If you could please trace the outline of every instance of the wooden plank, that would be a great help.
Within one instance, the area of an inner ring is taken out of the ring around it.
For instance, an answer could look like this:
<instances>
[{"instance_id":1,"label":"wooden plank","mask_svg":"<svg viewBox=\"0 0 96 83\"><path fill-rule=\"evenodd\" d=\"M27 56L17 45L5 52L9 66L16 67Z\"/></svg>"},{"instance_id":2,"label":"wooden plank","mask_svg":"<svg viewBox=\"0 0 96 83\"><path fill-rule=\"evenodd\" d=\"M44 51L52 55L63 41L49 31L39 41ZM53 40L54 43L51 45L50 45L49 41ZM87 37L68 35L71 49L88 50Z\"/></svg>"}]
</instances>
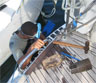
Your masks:
<instances>
[{"instance_id":1,"label":"wooden plank","mask_svg":"<svg viewBox=\"0 0 96 83\"><path fill-rule=\"evenodd\" d=\"M68 83L68 81L62 71L58 68L56 68L61 75L62 77L61 76L62 80L62 83L64 80L64 83Z\"/></svg>"},{"instance_id":2,"label":"wooden plank","mask_svg":"<svg viewBox=\"0 0 96 83\"><path fill-rule=\"evenodd\" d=\"M66 78L68 82L68 83L72 82L70 83L74 83L74 79L73 81L72 77L70 77L69 72L66 71L65 65L62 66L65 67L61 69L60 67L60 70Z\"/></svg>"},{"instance_id":3,"label":"wooden plank","mask_svg":"<svg viewBox=\"0 0 96 83\"><path fill-rule=\"evenodd\" d=\"M67 83L68 82L66 78L65 80L65 77L62 72L61 70L60 72L60 67L58 67L56 68L57 74L61 80L61 82L64 77L65 83Z\"/></svg>"},{"instance_id":4,"label":"wooden plank","mask_svg":"<svg viewBox=\"0 0 96 83\"><path fill-rule=\"evenodd\" d=\"M56 80L51 78L53 77L47 72L48 71L44 69L42 65L41 64L41 69L40 70L48 82L49 83L55 83L55 81L53 80Z\"/></svg>"},{"instance_id":5,"label":"wooden plank","mask_svg":"<svg viewBox=\"0 0 96 83\"><path fill-rule=\"evenodd\" d=\"M90 83L83 74L79 73L76 74L82 82L83 83Z\"/></svg>"},{"instance_id":6,"label":"wooden plank","mask_svg":"<svg viewBox=\"0 0 96 83\"><path fill-rule=\"evenodd\" d=\"M35 83L35 82L32 76L30 74L29 76L29 80L33 80L32 81L31 83Z\"/></svg>"},{"instance_id":7,"label":"wooden plank","mask_svg":"<svg viewBox=\"0 0 96 83\"><path fill-rule=\"evenodd\" d=\"M89 70L88 72L95 81L96 83L96 74L93 70Z\"/></svg>"},{"instance_id":8,"label":"wooden plank","mask_svg":"<svg viewBox=\"0 0 96 83\"><path fill-rule=\"evenodd\" d=\"M36 69L36 71L35 71L38 76L38 77L42 83L48 83L41 73L40 70L41 69Z\"/></svg>"},{"instance_id":9,"label":"wooden plank","mask_svg":"<svg viewBox=\"0 0 96 83\"><path fill-rule=\"evenodd\" d=\"M89 37L85 36L86 37L76 34L73 33L73 35L69 37L72 39L74 39L74 38L78 40L81 40L83 42L88 40L88 38Z\"/></svg>"},{"instance_id":10,"label":"wooden plank","mask_svg":"<svg viewBox=\"0 0 96 83\"><path fill-rule=\"evenodd\" d=\"M88 72L82 72L82 73L90 83L96 83L95 78L94 80L92 75L92 78Z\"/></svg>"},{"instance_id":11,"label":"wooden plank","mask_svg":"<svg viewBox=\"0 0 96 83\"><path fill-rule=\"evenodd\" d=\"M42 83L40 81L34 72L32 72L31 75L35 82L36 83Z\"/></svg>"},{"instance_id":12,"label":"wooden plank","mask_svg":"<svg viewBox=\"0 0 96 83\"><path fill-rule=\"evenodd\" d=\"M35 83L33 79L28 75L26 81L23 83L27 83L25 82L30 83L28 82L32 83Z\"/></svg>"},{"instance_id":13,"label":"wooden plank","mask_svg":"<svg viewBox=\"0 0 96 83\"><path fill-rule=\"evenodd\" d=\"M59 82L61 83L62 81L62 77L63 77L57 69L58 68L52 68L52 70L59 79Z\"/></svg>"},{"instance_id":14,"label":"wooden plank","mask_svg":"<svg viewBox=\"0 0 96 83\"><path fill-rule=\"evenodd\" d=\"M71 74L71 72L66 62L64 62L63 61L63 65L65 63L65 65L63 66L64 70L66 67L66 70L74 81L75 83L79 83L77 82L82 83L82 82L78 77L78 76L74 74Z\"/></svg>"},{"instance_id":15,"label":"wooden plank","mask_svg":"<svg viewBox=\"0 0 96 83\"><path fill-rule=\"evenodd\" d=\"M73 32L71 36L73 37L74 36L78 36L75 38L79 38L77 39L81 38L82 38L82 40L87 40L89 38L88 35L85 35L78 32L74 32L74 34ZM80 39L80 40L81 40L81 39Z\"/></svg>"},{"instance_id":16,"label":"wooden plank","mask_svg":"<svg viewBox=\"0 0 96 83\"><path fill-rule=\"evenodd\" d=\"M60 79L56 76L55 72L51 69L49 69L45 70L49 73L50 73L50 74L52 78L53 80L54 78L55 83L59 83L60 81Z\"/></svg>"}]
</instances>

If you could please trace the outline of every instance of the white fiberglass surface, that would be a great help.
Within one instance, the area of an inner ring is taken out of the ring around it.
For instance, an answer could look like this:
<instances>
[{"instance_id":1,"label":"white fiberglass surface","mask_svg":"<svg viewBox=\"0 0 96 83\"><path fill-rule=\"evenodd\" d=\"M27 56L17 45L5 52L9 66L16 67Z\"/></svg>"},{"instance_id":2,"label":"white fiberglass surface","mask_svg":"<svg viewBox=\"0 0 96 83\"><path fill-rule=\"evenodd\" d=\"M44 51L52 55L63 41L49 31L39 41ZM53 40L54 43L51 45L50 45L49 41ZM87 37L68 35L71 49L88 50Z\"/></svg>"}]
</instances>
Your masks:
<instances>
[{"instance_id":1,"label":"white fiberglass surface","mask_svg":"<svg viewBox=\"0 0 96 83\"><path fill-rule=\"evenodd\" d=\"M6 2L9 0L0 0L0 6Z\"/></svg>"},{"instance_id":2,"label":"white fiberglass surface","mask_svg":"<svg viewBox=\"0 0 96 83\"><path fill-rule=\"evenodd\" d=\"M21 0L8 0L10 1L7 0L0 0L0 6L1 4L2 3L3 3L7 5L7 7L1 10L0 13L0 31L1 31L6 28L11 21L14 14L18 9L20 5ZM5 1L3 2L1 1ZM6 1L7 1L7 2L6 3Z\"/></svg>"}]
</instances>

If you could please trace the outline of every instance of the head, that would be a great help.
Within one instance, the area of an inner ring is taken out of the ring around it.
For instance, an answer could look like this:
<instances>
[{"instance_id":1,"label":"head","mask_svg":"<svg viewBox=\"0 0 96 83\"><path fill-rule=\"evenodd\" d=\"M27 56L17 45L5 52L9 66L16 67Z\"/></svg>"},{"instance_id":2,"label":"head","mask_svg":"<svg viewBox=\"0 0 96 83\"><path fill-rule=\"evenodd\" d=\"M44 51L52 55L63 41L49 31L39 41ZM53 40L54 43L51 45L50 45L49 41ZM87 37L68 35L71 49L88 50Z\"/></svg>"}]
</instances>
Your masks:
<instances>
[{"instance_id":1,"label":"head","mask_svg":"<svg viewBox=\"0 0 96 83\"><path fill-rule=\"evenodd\" d=\"M23 37L24 38L28 39L34 37L35 33L36 35L37 29L37 25L32 23L33 22L27 21L29 22L25 22L21 27L21 29L20 33Z\"/></svg>"}]
</instances>

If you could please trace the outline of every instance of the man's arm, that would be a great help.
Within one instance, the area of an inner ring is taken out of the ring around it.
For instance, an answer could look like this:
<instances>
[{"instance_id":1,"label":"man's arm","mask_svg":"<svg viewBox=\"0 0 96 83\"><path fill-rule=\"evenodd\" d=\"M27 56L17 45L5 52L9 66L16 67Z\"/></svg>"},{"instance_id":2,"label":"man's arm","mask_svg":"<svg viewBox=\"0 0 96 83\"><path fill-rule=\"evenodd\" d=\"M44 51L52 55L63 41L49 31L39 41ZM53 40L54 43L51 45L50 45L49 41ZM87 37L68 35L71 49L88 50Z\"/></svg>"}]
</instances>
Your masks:
<instances>
[{"instance_id":1,"label":"man's arm","mask_svg":"<svg viewBox=\"0 0 96 83\"><path fill-rule=\"evenodd\" d=\"M40 39L43 40L45 39L45 37L41 32L40 37Z\"/></svg>"},{"instance_id":2,"label":"man's arm","mask_svg":"<svg viewBox=\"0 0 96 83\"><path fill-rule=\"evenodd\" d=\"M31 45L26 54L19 59L17 63L20 64L20 63L31 51L35 48L37 48L39 50L44 44L45 43L41 40L39 38L36 42ZM32 54L24 63L21 68L24 69L29 63L32 57Z\"/></svg>"}]
</instances>

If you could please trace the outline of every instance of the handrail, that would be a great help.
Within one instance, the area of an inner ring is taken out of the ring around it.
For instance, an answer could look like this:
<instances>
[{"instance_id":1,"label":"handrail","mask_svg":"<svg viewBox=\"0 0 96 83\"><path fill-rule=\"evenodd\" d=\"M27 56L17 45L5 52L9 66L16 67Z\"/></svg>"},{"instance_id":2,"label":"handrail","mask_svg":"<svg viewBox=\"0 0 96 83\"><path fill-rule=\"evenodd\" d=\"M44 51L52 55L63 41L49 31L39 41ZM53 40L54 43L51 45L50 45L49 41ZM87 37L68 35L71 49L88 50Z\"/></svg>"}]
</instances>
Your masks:
<instances>
[{"instance_id":1,"label":"handrail","mask_svg":"<svg viewBox=\"0 0 96 83\"><path fill-rule=\"evenodd\" d=\"M38 51L38 49L36 48L32 50L28 55L28 56L25 57L20 63L18 68L21 70L21 68L25 61L32 55Z\"/></svg>"},{"instance_id":2,"label":"handrail","mask_svg":"<svg viewBox=\"0 0 96 83\"><path fill-rule=\"evenodd\" d=\"M23 70L21 68L25 61L32 55L38 51L37 47L36 49L35 47L25 58L21 61L18 68L20 69L18 70ZM47 39L45 39L44 42L47 42Z\"/></svg>"}]
</instances>

